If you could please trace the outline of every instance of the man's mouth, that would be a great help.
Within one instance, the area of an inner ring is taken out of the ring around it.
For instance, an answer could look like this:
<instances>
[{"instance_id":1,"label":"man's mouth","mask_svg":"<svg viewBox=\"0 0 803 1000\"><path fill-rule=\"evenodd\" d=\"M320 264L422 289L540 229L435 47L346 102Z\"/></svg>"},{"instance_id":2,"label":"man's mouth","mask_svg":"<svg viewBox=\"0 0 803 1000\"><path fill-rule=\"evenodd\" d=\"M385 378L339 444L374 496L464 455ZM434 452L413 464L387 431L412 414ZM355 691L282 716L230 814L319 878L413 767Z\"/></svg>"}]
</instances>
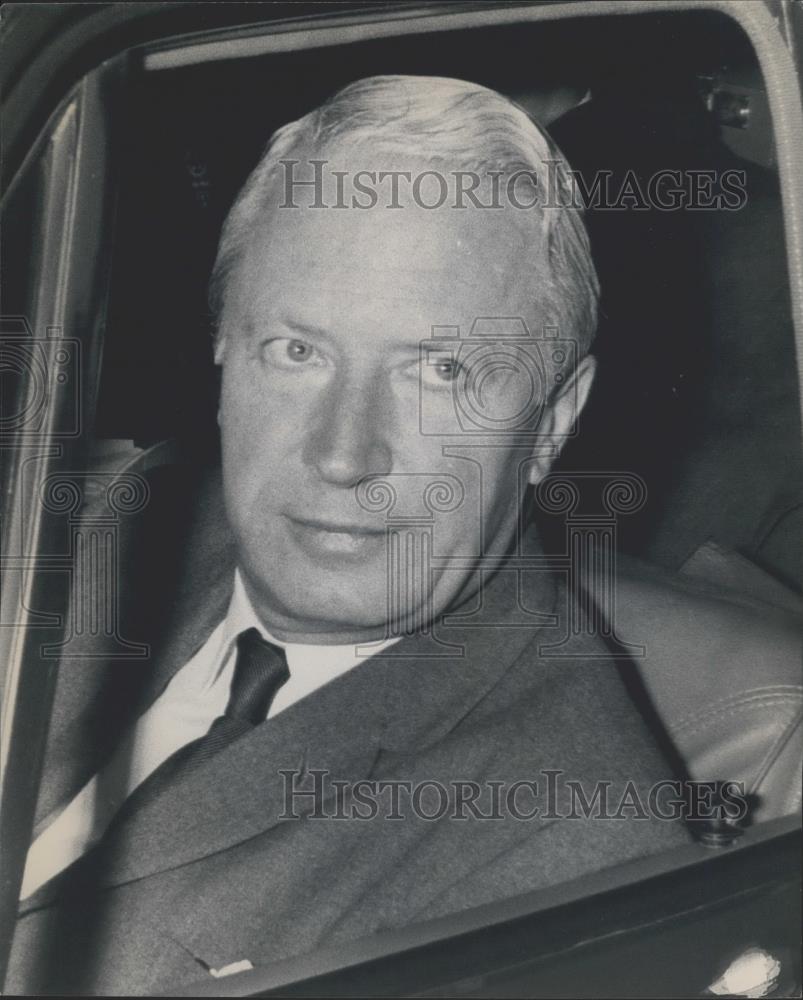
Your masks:
<instances>
[{"instance_id":1,"label":"man's mouth","mask_svg":"<svg viewBox=\"0 0 803 1000\"><path fill-rule=\"evenodd\" d=\"M310 554L321 556L331 555L343 557L362 558L375 555L385 540L385 527L370 527L353 523L293 517L288 515L288 519L295 537Z\"/></svg>"}]
</instances>

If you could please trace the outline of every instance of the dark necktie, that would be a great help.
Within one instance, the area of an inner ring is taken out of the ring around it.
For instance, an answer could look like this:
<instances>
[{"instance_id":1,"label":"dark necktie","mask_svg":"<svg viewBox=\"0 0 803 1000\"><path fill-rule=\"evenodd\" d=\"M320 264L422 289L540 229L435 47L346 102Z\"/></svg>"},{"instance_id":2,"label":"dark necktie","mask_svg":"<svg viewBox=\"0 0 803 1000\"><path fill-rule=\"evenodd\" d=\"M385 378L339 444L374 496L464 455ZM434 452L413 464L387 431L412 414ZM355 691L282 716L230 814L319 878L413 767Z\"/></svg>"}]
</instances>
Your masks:
<instances>
[{"instance_id":1,"label":"dark necktie","mask_svg":"<svg viewBox=\"0 0 803 1000\"><path fill-rule=\"evenodd\" d=\"M177 783L202 763L239 738L265 719L275 695L290 676L284 651L263 639L256 627L239 634L236 642L237 651L229 698L224 714L216 718L206 734L181 747L169 757L130 794L112 821L104 839L125 819Z\"/></svg>"}]
</instances>

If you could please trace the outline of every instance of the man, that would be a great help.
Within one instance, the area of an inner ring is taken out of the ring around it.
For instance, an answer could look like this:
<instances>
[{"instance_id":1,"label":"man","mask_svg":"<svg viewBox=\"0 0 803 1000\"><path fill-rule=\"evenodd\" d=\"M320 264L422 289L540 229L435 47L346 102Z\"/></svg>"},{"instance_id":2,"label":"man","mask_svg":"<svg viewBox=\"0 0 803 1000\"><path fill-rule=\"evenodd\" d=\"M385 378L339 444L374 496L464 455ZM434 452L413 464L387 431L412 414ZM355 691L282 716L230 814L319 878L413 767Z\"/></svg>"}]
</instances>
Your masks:
<instances>
[{"instance_id":1,"label":"man","mask_svg":"<svg viewBox=\"0 0 803 1000\"><path fill-rule=\"evenodd\" d=\"M122 670L94 705L54 725L37 837L29 856L10 981L13 990L108 993L152 992L502 898L684 842L684 829L647 811L650 787L671 775L603 643L586 627L567 629L569 615L583 621L563 577L549 571L525 512L530 489L542 482L584 404L595 370L588 352L596 317L597 284L580 213L556 150L520 108L481 86L445 79L379 76L352 84L306 117L279 130L238 198L224 228L213 284L219 317L215 356L223 375L220 408L223 512L215 479L168 498L172 529L160 528L154 569L138 551L129 570L143 585L136 598L159 617L140 635L152 645L149 674ZM156 601L173 545L191 560L172 596ZM98 734L94 750L74 766L76 726ZM584 807L602 787L613 790L607 819ZM199 525L179 533L190 517L181 496L201 512Z\"/></svg>"}]
</instances>

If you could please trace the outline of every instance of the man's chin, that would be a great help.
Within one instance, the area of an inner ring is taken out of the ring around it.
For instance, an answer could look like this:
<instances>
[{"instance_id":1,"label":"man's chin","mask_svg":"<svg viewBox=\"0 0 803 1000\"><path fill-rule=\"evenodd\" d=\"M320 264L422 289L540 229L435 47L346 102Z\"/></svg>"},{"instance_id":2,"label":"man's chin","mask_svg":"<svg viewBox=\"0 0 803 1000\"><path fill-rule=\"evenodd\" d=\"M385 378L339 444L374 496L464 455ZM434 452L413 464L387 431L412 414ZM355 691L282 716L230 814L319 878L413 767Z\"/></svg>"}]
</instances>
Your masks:
<instances>
[{"instance_id":1,"label":"man's chin","mask_svg":"<svg viewBox=\"0 0 803 1000\"><path fill-rule=\"evenodd\" d=\"M386 538L369 536L364 540L338 536L334 531L317 538L314 529L287 532L271 546L257 540L241 547L241 565L254 606L266 626L277 638L284 639L291 635L309 637L306 641L332 644L380 640L405 631L407 621L421 621L421 606L427 598L420 590L420 573L400 572L395 580L396 592L392 592ZM273 552L269 563L254 563L252 555L267 551ZM412 615L405 615L405 608L410 603L416 607Z\"/></svg>"},{"instance_id":2,"label":"man's chin","mask_svg":"<svg viewBox=\"0 0 803 1000\"><path fill-rule=\"evenodd\" d=\"M328 607L303 605L295 606L287 603L280 614L265 623L274 636L282 641L312 644L343 645L347 644L379 641L390 637L385 619L385 609L380 613L365 607L349 607L343 604Z\"/></svg>"},{"instance_id":3,"label":"man's chin","mask_svg":"<svg viewBox=\"0 0 803 1000\"><path fill-rule=\"evenodd\" d=\"M386 588L386 569L367 577L365 572L339 572L320 570L314 574L297 575L281 566L277 575L265 576L258 574L254 582L255 575L245 565L246 575L252 585L248 587L255 609L268 630L280 639L333 644L368 641L385 637L389 609Z\"/></svg>"}]
</instances>

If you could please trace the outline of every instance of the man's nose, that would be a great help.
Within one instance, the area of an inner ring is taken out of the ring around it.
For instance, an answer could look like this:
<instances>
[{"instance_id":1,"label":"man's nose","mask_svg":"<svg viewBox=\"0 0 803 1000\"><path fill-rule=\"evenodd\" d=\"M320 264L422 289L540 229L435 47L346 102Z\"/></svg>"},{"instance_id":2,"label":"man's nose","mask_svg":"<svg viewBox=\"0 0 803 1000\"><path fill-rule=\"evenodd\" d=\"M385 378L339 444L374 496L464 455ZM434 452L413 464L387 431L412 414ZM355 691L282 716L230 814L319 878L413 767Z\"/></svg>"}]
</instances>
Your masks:
<instances>
[{"instance_id":1,"label":"man's nose","mask_svg":"<svg viewBox=\"0 0 803 1000\"><path fill-rule=\"evenodd\" d=\"M306 458L326 483L350 488L367 475L378 475L390 473L392 465L392 450L390 446L388 397L376 383L368 386L356 380L344 380L330 386L321 404L306 444Z\"/></svg>"}]
</instances>

